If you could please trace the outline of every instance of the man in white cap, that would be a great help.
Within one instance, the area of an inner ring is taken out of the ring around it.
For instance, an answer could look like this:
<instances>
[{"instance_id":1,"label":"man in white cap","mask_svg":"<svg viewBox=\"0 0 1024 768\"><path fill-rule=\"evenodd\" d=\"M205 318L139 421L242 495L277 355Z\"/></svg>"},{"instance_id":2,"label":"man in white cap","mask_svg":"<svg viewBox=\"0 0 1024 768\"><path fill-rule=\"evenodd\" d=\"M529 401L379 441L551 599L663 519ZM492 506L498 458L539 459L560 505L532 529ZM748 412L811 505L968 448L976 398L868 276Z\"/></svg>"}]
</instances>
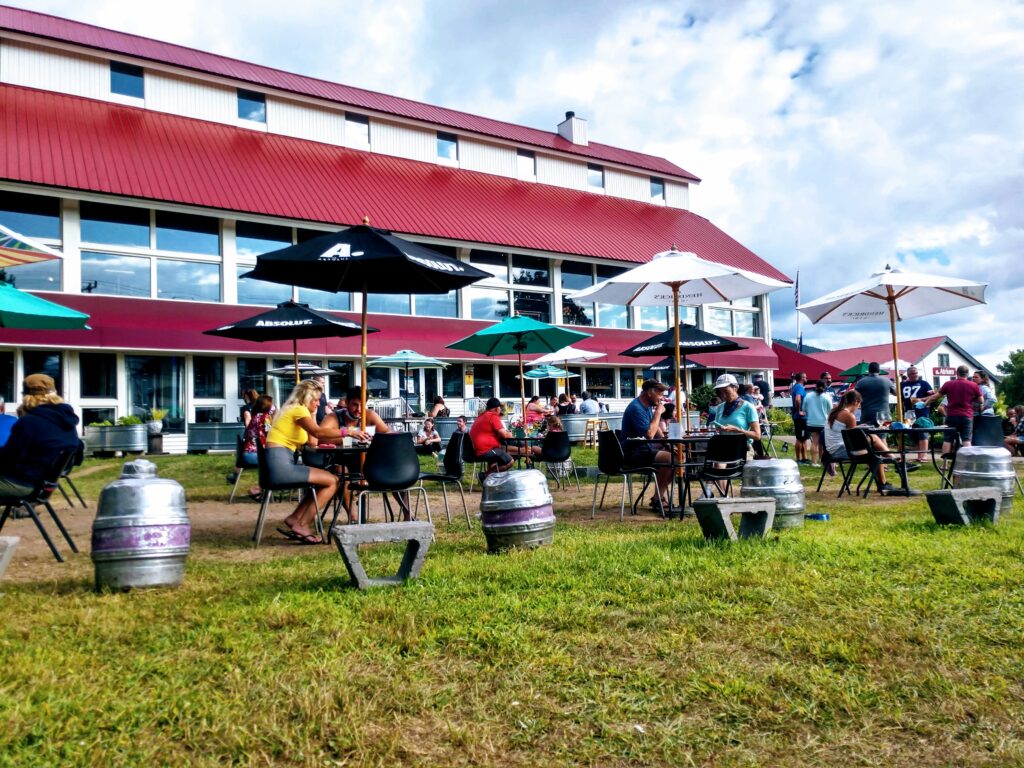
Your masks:
<instances>
[{"instance_id":1,"label":"man in white cap","mask_svg":"<svg viewBox=\"0 0 1024 768\"><path fill-rule=\"evenodd\" d=\"M748 442L760 441L761 435L760 422L755 407L738 395L738 381L733 375L726 373L718 377L714 385L715 392L722 402L710 411L713 423L720 431L730 433L742 433L748 438Z\"/></svg>"}]
</instances>

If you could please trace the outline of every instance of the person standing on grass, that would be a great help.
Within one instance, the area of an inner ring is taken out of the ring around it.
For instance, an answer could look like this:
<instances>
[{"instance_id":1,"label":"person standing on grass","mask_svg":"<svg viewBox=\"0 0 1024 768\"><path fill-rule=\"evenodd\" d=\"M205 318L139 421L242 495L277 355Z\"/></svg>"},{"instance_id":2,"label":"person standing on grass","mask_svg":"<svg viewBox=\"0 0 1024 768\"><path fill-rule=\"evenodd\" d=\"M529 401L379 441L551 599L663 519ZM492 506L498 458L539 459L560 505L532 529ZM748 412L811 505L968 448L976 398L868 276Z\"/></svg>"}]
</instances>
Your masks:
<instances>
[{"instance_id":1,"label":"person standing on grass","mask_svg":"<svg viewBox=\"0 0 1024 768\"><path fill-rule=\"evenodd\" d=\"M972 375L972 381L978 385L982 392L983 398L982 402L975 406L978 414L983 415L995 415L994 408L996 401L996 397L993 389L990 383L986 372L979 370Z\"/></svg>"},{"instance_id":2,"label":"person standing on grass","mask_svg":"<svg viewBox=\"0 0 1024 768\"><path fill-rule=\"evenodd\" d=\"M312 417L323 391L313 379L298 383L273 420L266 442L266 460L271 483L308 483L316 488L315 495L307 493L284 522L285 527L276 529L283 535L302 544L321 543L311 528L317 508L323 509L337 491L338 478L326 470L295 463L295 453L305 446L310 436L320 440L341 438L349 434L359 434L343 429L320 427Z\"/></svg>"},{"instance_id":3,"label":"person standing on grass","mask_svg":"<svg viewBox=\"0 0 1024 768\"><path fill-rule=\"evenodd\" d=\"M807 465L811 463L807 457L807 443L809 435L807 424L805 405L807 375L803 372L798 372L793 374L790 392L792 403L792 415L795 443L795 454L797 464Z\"/></svg>"},{"instance_id":4,"label":"person standing on grass","mask_svg":"<svg viewBox=\"0 0 1024 768\"><path fill-rule=\"evenodd\" d=\"M860 394L862 398L860 424L875 426L879 426L883 423L891 421L891 416L889 408L889 394L897 394L896 385L889 379L880 375L880 365L876 362L870 362L868 368L868 375L862 378L856 383L855 388Z\"/></svg>"},{"instance_id":5,"label":"person standing on grass","mask_svg":"<svg viewBox=\"0 0 1024 768\"><path fill-rule=\"evenodd\" d=\"M807 415L807 428L810 435L810 445L812 461L812 466L816 467L820 466L824 446L823 435L827 419L833 407L833 402L824 380L819 379L815 383L814 390L806 395L805 402L805 411Z\"/></svg>"},{"instance_id":6,"label":"person standing on grass","mask_svg":"<svg viewBox=\"0 0 1024 768\"><path fill-rule=\"evenodd\" d=\"M900 384L900 394L904 415L913 417L915 419L928 416L928 411L925 402L934 391L931 385L924 379L920 377L918 368L912 365L907 370L907 379ZM917 458L920 463L927 460L928 443L929 433L919 430L911 433L909 437L911 444L916 444L918 452Z\"/></svg>"},{"instance_id":7,"label":"person standing on grass","mask_svg":"<svg viewBox=\"0 0 1024 768\"><path fill-rule=\"evenodd\" d=\"M928 405L945 397L945 425L956 429L963 447L971 446L973 432L974 404L983 402L983 392L977 384L967 378L970 372L967 365L959 365L956 370L956 378L944 383L939 390L925 400ZM949 453L952 447L950 442L943 442L943 453Z\"/></svg>"}]
</instances>

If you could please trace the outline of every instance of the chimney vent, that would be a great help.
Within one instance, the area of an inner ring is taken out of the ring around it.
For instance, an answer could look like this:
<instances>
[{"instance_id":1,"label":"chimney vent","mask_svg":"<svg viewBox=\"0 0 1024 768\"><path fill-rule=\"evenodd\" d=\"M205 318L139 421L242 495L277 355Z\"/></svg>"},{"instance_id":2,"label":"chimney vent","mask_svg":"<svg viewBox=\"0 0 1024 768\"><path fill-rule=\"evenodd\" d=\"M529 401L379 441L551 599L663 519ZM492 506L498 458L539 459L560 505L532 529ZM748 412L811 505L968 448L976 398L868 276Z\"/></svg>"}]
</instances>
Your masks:
<instances>
[{"instance_id":1,"label":"chimney vent","mask_svg":"<svg viewBox=\"0 0 1024 768\"><path fill-rule=\"evenodd\" d=\"M567 111L565 120L557 126L557 131L559 135L568 141L576 145L583 146L588 146L587 129L587 122L584 118L577 118L574 111Z\"/></svg>"}]
</instances>

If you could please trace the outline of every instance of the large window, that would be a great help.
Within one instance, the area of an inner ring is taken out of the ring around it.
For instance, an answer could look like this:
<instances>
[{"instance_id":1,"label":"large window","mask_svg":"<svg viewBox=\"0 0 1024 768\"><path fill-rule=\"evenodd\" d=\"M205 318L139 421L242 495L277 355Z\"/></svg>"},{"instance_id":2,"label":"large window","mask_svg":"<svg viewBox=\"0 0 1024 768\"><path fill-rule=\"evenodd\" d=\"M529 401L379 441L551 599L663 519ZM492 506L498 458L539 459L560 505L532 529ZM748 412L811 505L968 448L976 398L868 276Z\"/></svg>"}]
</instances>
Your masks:
<instances>
[{"instance_id":1,"label":"large window","mask_svg":"<svg viewBox=\"0 0 1024 768\"><path fill-rule=\"evenodd\" d=\"M193 361L193 385L195 398L219 399L224 397L224 363L222 357L214 357L194 356Z\"/></svg>"},{"instance_id":2,"label":"large window","mask_svg":"<svg viewBox=\"0 0 1024 768\"><path fill-rule=\"evenodd\" d=\"M262 394L266 389L266 373L267 367L265 358L248 358L240 357L237 361L238 383L239 390L238 397L245 391L251 389Z\"/></svg>"},{"instance_id":3,"label":"large window","mask_svg":"<svg viewBox=\"0 0 1024 768\"><path fill-rule=\"evenodd\" d=\"M219 219L210 217L164 211L156 211L156 248L160 250L212 255L220 255Z\"/></svg>"},{"instance_id":4,"label":"large window","mask_svg":"<svg viewBox=\"0 0 1024 768\"><path fill-rule=\"evenodd\" d=\"M86 243L131 246L143 248L150 248L150 210L145 208L137 208L85 201L80 202L81 231L81 240Z\"/></svg>"},{"instance_id":5,"label":"large window","mask_svg":"<svg viewBox=\"0 0 1024 768\"><path fill-rule=\"evenodd\" d=\"M488 398L494 396L495 391L494 386L493 372L494 366L489 363L479 364L474 366L474 373L473 396L479 398Z\"/></svg>"},{"instance_id":6,"label":"large window","mask_svg":"<svg viewBox=\"0 0 1024 768\"><path fill-rule=\"evenodd\" d=\"M58 394L62 394L63 370L63 353L59 351L45 350L23 350L23 357L24 372L26 376L37 373L42 373L48 375L54 380Z\"/></svg>"},{"instance_id":7,"label":"large window","mask_svg":"<svg viewBox=\"0 0 1024 768\"><path fill-rule=\"evenodd\" d=\"M292 230L288 227L239 220L236 224L236 254L242 258L253 258L259 255L292 245Z\"/></svg>"},{"instance_id":8,"label":"large window","mask_svg":"<svg viewBox=\"0 0 1024 768\"><path fill-rule=\"evenodd\" d=\"M508 291L496 290L471 286L463 289L469 299L470 307L470 318L477 320L492 320L497 321L509 316L509 308Z\"/></svg>"},{"instance_id":9,"label":"large window","mask_svg":"<svg viewBox=\"0 0 1024 768\"><path fill-rule=\"evenodd\" d=\"M245 89L238 89L237 94L237 108L238 118L260 123L266 123L266 98L265 94Z\"/></svg>"},{"instance_id":10,"label":"large window","mask_svg":"<svg viewBox=\"0 0 1024 768\"><path fill-rule=\"evenodd\" d=\"M590 303L577 303L567 295L588 288L594 284L593 267L587 264L576 264L567 262L562 264L561 273L562 303L562 323L570 325L589 326L594 326L594 305Z\"/></svg>"},{"instance_id":11,"label":"large window","mask_svg":"<svg viewBox=\"0 0 1024 768\"><path fill-rule=\"evenodd\" d=\"M454 134L443 132L437 132L437 155L438 159L450 162L457 162L459 158L458 155L458 137Z\"/></svg>"},{"instance_id":12,"label":"large window","mask_svg":"<svg viewBox=\"0 0 1024 768\"><path fill-rule=\"evenodd\" d=\"M518 399L520 395L520 381L518 378L518 365L501 364L497 366L498 370L499 384L499 392L498 397L508 399ZM527 382L525 388L528 396L532 389L532 382Z\"/></svg>"},{"instance_id":13,"label":"large window","mask_svg":"<svg viewBox=\"0 0 1024 768\"><path fill-rule=\"evenodd\" d=\"M586 374L586 390L595 396L599 396L605 398L614 396L614 369L610 368L602 368L588 367Z\"/></svg>"},{"instance_id":14,"label":"large window","mask_svg":"<svg viewBox=\"0 0 1024 768\"><path fill-rule=\"evenodd\" d=\"M390 380L391 376L391 369L384 367L367 367L367 386L369 390L370 398L389 398L391 390Z\"/></svg>"},{"instance_id":15,"label":"large window","mask_svg":"<svg viewBox=\"0 0 1024 768\"><path fill-rule=\"evenodd\" d=\"M250 271L251 267L239 266L237 270L237 292L239 304L268 305L272 306L282 302L288 301L291 297L292 291L290 286L253 279L243 279L242 275Z\"/></svg>"},{"instance_id":16,"label":"large window","mask_svg":"<svg viewBox=\"0 0 1024 768\"><path fill-rule=\"evenodd\" d=\"M83 352L79 354L80 376L80 393L83 398L117 398L117 363L116 354L110 353L89 353Z\"/></svg>"},{"instance_id":17,"label":"large window","mask_svg":"<svg viewBox=\"0 0 1024 768\"><path fill-rule=\"evenodd\" d=\"M551 308L552 294L542 293L519 291L513 292L515 314L525 316L546 323L551 323Z\"/></svg>"},{"instance_id":18,"label":"large window","mask_svg":"<svg viewBox=\"0 0 1024 768\"><path fill-rule=\"evenodd\" d=\"M61 239L60 218L60 202L59 198L0 191L0 223L18 234L45 239L56 240Z\"/></svg>"},{"instance_id":19,"label":"large window","mask_svg":"<svg viewBox=\"0 0 1024 768\"><path fill-rule=\"evenodd\" d=\"M588 164L587 169L587 178L588 186L593 189L603 189L605 185L605 179L604 170L602 166L594 164Z\"/></svg>"},{"instance_id":20,"label":"large window","mask_svg":"<svg viewBox=\"0 0 1024 768\"><path fill-rule=\"evenodd\" d=\"M463 365L459 363L453 363L441 371L442 387L442 395L446 400L452 398L460 399L464 397L464 392Z\"/></svg>"},{"instance_id":21,"label":"large window","mask_svg":"<svg viewBox=\"0 0 1024 768\"><path fill-rule=\"evenodd\" d=\"M212 263L157 259L157 298L197 301L218 302L221 296L220 285L220 265Z\"/></svg>"},{"instance_id":22,"label":"large window","mask_svg":"<svg viewBox=\"0 0 1024 768\"><path fill-rule=\"evenodd\" d=\"M0 278L22 290L60 291L62 286L60 260L49 260L11 267L0 270Z\"/></svg>"},{"instance_id":23,"label":"large window","mask_svg":"<svg viewBox=\"0 0 1024 768\"><path fill-rule=\"evenodd\" d=\"M411 315L411 297L407 294L367 294L367 311L375 313L398 314Z\"/></svg>"},{"instance_id":24,"label":"large window","mask_svg":"<svg viewBox=\"0 0 1024 768\"><path fill-rule=\"evenodd\" d=\"M625 306L605 304L597 304L596 308L597 314L597 326L605 328L629 328L628 318L630 314ZM625 271L621 268L598 265L595 269L598 283L608 279Z\"/></svg>"},{"instance_id":25,"label":"large window","mask_svg":"<svg viewBox=\"0 0 1024 768\"><path fill-rule=\"evenodd\" d=\"M507 285L509 280L508 256L503 253L478 250L473 250L470 254L470 265L489 273L493 276L480 281L476 285Z\"/></svg>"},{"instance_id":26,"label":"large window","mask_svg":"<svg viewBox=\"0 0 1024 768\"><path fill-rule=\"evenodd\" d=\"M639 308L639 329L646 330L660 331L669 328L667 309L663 306L644 306Z\"/></svg>"},{"instance_id":27,"label":"large window","mask_svg":"<svg viewBox=\"0 0 1024 768\"><path fill-rule=\"evenodd\" d=\"M151 259L144 257L89 252L83 251L81 255L81 289L83 293L88 293L149 298L151 294Z\"/></svg>"},{"instance_id":28,"label":"large window","mask_svg":"<svg viewBox=\"0 0 1024 768\"><path fill-rule=\"evenodd\" d=\"M733 309L720 307L708 307L705 314L707 330L718 335L756 337L760 335L760 315L755 303L751 298L734 302L732 306L740 308ZM743 308L751 307L750 311Z\"/></svg>"},{"instance_id":29,"label":"large window","mask_svg":"<svg viewBox=\"0 0 1024 768\"><path fill-rule=\"evenodd\" d=\"M538 287L550 287L551 283L550 272L550 264L548 259L518 255L514 255L511 262L512 270L512 282L516 285Z\"/></svg>"},{"instance_id":30,"label":"large window","mask_svg":"<svg viewBox=\"0 0 1024 768\"><path fill-rule=\"evenodd\" d=\"M14 378L15 365L14 362L14 353L9 351L0 351L0 393L7 402L11 403L15 401Z\"/></svg>"},{"instance_id":31,"label":"large window","mask_svg":"<svg viewBox=\"0 0 1024 768\"><path fill-rule=\"evenodd\" d=\"M164 419L164 432L181 433L185 428L184 406L185 378L185 362L183 357L165 356L125 355L125 359L128 387L129 414L145 419L153 408L161 408L169 411Z\"/></svg>"},{"instance_id":32,"label":"large window","mask_svg":"<svg viewBox=\"0 0 1024 768\"><path fill-rule=\"evenodd\" d=\"M354 372L354 363L347 361L329 361L326 367L335 372L326 378L326 382L329 388L332 401L337 401L350 388L356 384Z\"/></svg>"},{"instance_id":33,"label":"large window","mask_svg":"<svg viewBox=\"0 0 1024 768\"><path fill-rule=\"evenodd\" d=\"M415 315L420 316L428 316L454 318L458 316L458 307L457 292L453 290L446 294L420 294L415 296Z\"/></svg>"},{"instance_id":34,"label":"large window","mask_svg":"<svg viewBox=\"0 0 1024 768\"><path fill-rule=\"evenodd\" d=\"M336 293L305 288L298 288L298 301L307 304L314 309L338 311L351 311L351 294L346 292Z\"/></svg>"},{"instance_id":35,"label":"large window","mask_svg":"<svg viewBox=\"0 0 1024 768\"><path fill-rule=\"evenodd\" d=\"M619 398L632 398L636 396L635 381L636 370L632 368L619 368Z\"/></svg>"}]
</instances>

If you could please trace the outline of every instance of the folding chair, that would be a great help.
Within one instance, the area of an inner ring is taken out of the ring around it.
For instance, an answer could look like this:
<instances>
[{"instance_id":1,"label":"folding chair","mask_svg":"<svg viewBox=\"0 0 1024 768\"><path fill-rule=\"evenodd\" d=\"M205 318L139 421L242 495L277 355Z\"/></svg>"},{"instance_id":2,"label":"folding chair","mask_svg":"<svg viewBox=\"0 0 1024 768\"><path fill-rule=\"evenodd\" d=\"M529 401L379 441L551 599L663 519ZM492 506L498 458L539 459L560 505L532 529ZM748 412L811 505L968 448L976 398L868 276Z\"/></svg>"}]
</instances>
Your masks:
<instances>
[{"instance_id":1,"label":"folding chair","mask_svg":"<svg viewBox=\"0 0 1024 768\"><path fill-rule=\"evenodd\" d=\"M577 490L581 489L577 472L571 453L571 444L568 431L554 432L548 431L541 442L541 461L545 463L546 469L555 481L557 488L562 489L560 475L565 477L567 486L570 468L576 480Z\"/></svg>"},{"instance_id":2,"label":"folding chair","mask_svg":"<svg viewBox=\"0 0 1024 768\"><path fill-rule=\"evenodd\" d=\"M468 511L462 481L465 464L463 457L463 442L468 439L468 434L463 432L455 432L451 436L444 452L443 463L443 472L433 473L421 473L419 478L421 486L424 481L440 482L442 491L448 523L451 524L451 516L446 488L448 484L455 484L458 488L461 496L468 527L472 529L472 523Z\"/></svg>"},{"instance_id":3,"label":"folding chair","mask_svg":"<svg viewBox=\"0 0 1024 768\"><path fill-rule=\"evenodd\" d=\"M415 451L412 434L408 432L375 433L366 455L362 482L351 486L359 512L358 519L362 525L368 518L368 494L381 492L387 514L393 521L394 517L388 497L388 493L395 494L414 492L421 494L426 508L428 521L433 522L426 493L420 482L419 458ZM400 500L399 505L409 513L410 519L414 517L413 509Z\"/></svg>"},{"instance_id":4,"label":"folding chair","mask_svg":"<svg viewBox=\"0 0 1024 768\"><path fill-rule=\"evenodd\" d=\"M33 521L58 563L64 561L38 516L35 506L40 504L44 506L74 553L79 551L62 522L51 505L49 500L58 485L62 471L75 460L76 448L62 452L55 458L41 479L30 492L21 496L0 497L0 507L5 508L0 518L0 531L15 508L22 508Z\"/></svg>"},{"instance_id":5,"label":"folding chair","mask_svg":"<svg viewBox=\"0 0 1024 768\"><path fill-rule=\"evenodd\" d=\"M614 476L623 478L622 498L620 502L620 522L624 520L625 500L628 491L631 511L634 515L636 511L631 479L633 474L645 475L645 481L639 499L643 499L643 495L656 473L655 467L624 467L625 459L617 432L609 430L597 432L598 448L598 462L599 474L595 482L592 510L592 519L595 517L597 506L597 489L600 484L600 475L606 476L599 507L603 508L605 496L610 479ZM661 510L664 517L666 510Z\"/></svg>"},{"instance_id":6,"label":"folding chair","mask_svg":"<svg viewBox=\"0 0 1024 768\"><path fill-rule=\"evenodd\" d=\"M71 508L73 504L63 486L63 482L66 481L81 504L83 508L87 508L87 505L79 491L71 479L70 474L75 466L80 466L84 459L84 443L80 443L79 447L61 474L57 488Z\"/></svg>"},{"instance_id":7,"label":"folding chair","mask_svg":"<svg viewBox=\"0 0 1024 768\"><path fill-rule=\"evenodd\" d=\"M845 475L843 486L840 490L839 497L845 491L850 492L850 484L858 466L865 466L866 470L855 490L855 495L859 496L862 487L869 478L881 485L879 469L886 465L891 465L899 472L904 488L908 485L905 465L894 457L877 451L866 431L860 428L847 428L841 432L849 458L849 472ZM868 497L872 483L867 482L864 492L864 498Z\"/></svg>"},{"instance_id":8,"label":"folding chair","mask_svg":"<svg viewBox=\"0 0 1024 768\"><path fill-rule=\"evenodd\" d=\"M746 436L739 434L716 434L711 437L705 454L703 467L697 471L696 478L700 483L704 497L709 498L713 496L708 487L709 483L718 486L723 481L727 482L723 496L731 496L731 480L741 479L746 460L747 447Z\"/></svg>"},{"instance_id":9,"label":"folding chair","mask_svg":"<svg viewBox=\"0 0 1024 768\"><path fill-rule=\"evenodd\" d=\"M314 518L317 532L326 543L323 525L322 515L315 492L315 487L306 482L272 483L266 458L266 450L261 441L256 441L258 464L258 472L259 484L261 491L259 512L255 530L252 539L254 543L254 548L258 548L261 538L266 515L273 493L282 490L302 490L313 495L313 502L316 513Z\"/></svg>"}]
</instances>

